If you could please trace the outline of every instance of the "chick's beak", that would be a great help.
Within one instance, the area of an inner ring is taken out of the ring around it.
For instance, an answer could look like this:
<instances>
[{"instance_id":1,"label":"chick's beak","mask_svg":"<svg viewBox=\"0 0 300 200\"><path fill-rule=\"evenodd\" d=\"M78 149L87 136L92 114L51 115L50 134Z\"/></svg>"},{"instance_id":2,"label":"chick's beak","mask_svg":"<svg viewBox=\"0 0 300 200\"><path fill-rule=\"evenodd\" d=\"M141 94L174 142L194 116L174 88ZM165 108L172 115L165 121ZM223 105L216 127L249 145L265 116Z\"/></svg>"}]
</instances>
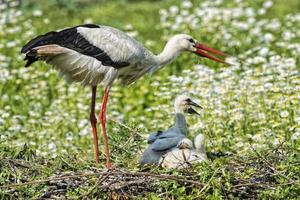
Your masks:
<instances>
[{"instance_id":1,"label":"chick's beak","mask_svg":"<svg viewBox=\"0 0 300 200\"><path fill-rule=\"evenodd\" d=\"M197 50L193 52L200 56L208 58L217 62L224 63L226 63L224 59L215 56L226 57L228 56L224 53L220 51L207 46L203 44L197 43L194 46L196 49Z\"/></svg>"},{"instance_id":2,"label":"chick's beak","mask_svg":"<svg viewBox=\"0 0 300 200\"><path fill-rule=\"evenodd\" d=\"M192 101L188 102L188 105L203 109L203 107ZM188 113L191 114L195 114L200 115L198 112L191 107L189 108L188 109Z\"/></svg>"},{"instance_id":3,"label":"chick's beak","mask_svg":"<svg viewBox=\"0 0 300 200\"><path fill-rule=\"evenodd\" d=\"M190 114L195 114L200 116L200 115L197 111L190 107L190 109L189 107L187 112Z\"/></svg>"},{"instance_id":4,"label":"chick's beak","mask_svg":"<svg viewBox=\"0 0 300 200\"><path fill-rule=\"evenodd\" d=\"M192 106L203 109L203 107L192 101L190 101L189 100L188 105Z\"/></svg>"}]
</instances>

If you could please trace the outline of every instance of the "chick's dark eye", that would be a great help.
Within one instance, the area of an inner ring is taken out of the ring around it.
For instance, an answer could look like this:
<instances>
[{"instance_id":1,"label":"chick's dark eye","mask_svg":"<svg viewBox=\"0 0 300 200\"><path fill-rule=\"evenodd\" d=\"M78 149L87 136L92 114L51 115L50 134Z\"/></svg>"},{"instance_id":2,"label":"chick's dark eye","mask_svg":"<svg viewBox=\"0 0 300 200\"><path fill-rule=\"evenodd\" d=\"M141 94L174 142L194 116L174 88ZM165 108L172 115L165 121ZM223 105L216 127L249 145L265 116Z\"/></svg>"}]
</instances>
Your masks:
<instances>
[{"instance_id":1,"label":"chick's dark eye","mask_svg":"<svg viewBox=\"0 0 300 200\"><path fill-rule=\"evenodd\" d=\"M186 102L191 102L191 99L188 98L187 100L186 98Z\"/></svg>"},{"instance_id":2,"label":"chick's dark eye","mask_svg":"<svg viewBox=\"0 0 300 200\"><path fill-rule=\"evenodd\" d=\"M191 37L188 41L192 43L196 43L195 42Z\"/></svg>"}]
</instances>

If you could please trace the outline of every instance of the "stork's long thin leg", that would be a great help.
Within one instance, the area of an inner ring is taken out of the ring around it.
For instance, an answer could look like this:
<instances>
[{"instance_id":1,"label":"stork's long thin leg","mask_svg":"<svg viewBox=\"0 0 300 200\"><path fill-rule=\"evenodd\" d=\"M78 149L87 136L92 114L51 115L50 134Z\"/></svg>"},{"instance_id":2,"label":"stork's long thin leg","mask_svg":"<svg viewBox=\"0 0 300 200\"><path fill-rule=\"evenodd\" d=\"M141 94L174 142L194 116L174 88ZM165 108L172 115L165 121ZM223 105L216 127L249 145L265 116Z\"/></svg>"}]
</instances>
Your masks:
<instances>
[{"instance_id":1,"label":"stork's long thin leg","mask_svg":"<svg viewBox=\"0 0 300 200\"><path fill-rule=\"evenodd\" d=\"M102 127L102 131L104 142L105 151L106 159L106 168L111 168L112 166L110 159L109 150L107 142L106 125L106 109L109 93L109 88L106 87L104 91L103 101L102 102L100 114L101 125Z\"/></svg>"},{"instance_id":2,"label":"stork's long thin leg","mask_svg":"<svg viewBox=\"0 0 300 200\"><path fill-rule=\"evenodd\" d=\"M95 113L95 107L96 95L96 91L97 87L95 86L93 86L92 89L92 100L91 105L90 120L92 128L93 138L94 151L95 155L96 163L97 165L99 162L99 151L98 142L97 129L96 124L97 126L97 119Z\"/></svg>"}]
</instances>

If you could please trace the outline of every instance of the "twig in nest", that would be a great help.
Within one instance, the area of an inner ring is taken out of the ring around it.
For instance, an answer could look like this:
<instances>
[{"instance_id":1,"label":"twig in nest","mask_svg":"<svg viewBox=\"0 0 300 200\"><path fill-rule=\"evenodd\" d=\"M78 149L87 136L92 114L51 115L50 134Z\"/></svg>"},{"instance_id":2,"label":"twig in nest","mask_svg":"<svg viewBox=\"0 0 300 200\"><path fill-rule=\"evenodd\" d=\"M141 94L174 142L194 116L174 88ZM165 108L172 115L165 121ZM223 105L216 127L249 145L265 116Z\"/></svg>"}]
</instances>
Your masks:
<instances>
[{"instance_id":1,"label":"twig in nest","mask_svg":"<svg viewBox=\"0 0 300 200\"><path fill-rule=\"evenodd\" d=\"M209 180L202 188L199 193L200 193L198 197L201 197L202 196L202 192L208 188L209 188L210 183L215 176L217 172L218 172L220 168L217 168L214 172L213 174Z\"/></svg>"},{"instance_id":2,"label":"twig in nest","mask_svg":"<svg viewBox=\"0 0 300 200\"><path fill-rule=\"evenodd\" d=\"M135 185L137 185L141 184L145 182L145 180L137 180L133 181L129 181L115 187L115 189L119 190L123 188L128 187Z\"/></svg>"},{"instance_id":3,"label":"twig in nest","mask_svg":"<svg viewBox=\"0 0 300 200\"><path fill-rule=\"evenodd\" d=\"M141 177L147 177L159 180L173 180L180 183L185 183L192 184L199 187L203 187L203 184L197 181L193 180L188 180L184 178L178 177L177 176L162 174L164 175L155 174L144 172L132 172L112 171L106 171L102 172L98 172L79 174L71 175L56 177L32 181L23 183L6 185L0 186L0 188L8 188L24 186L36 184L41 184L46 183L51 181L53 184L53 182L67 179L72 179L81 177L98 176L102 176L106 175L111 176L120 176Z\"/></svg>"},{"instance_id":4,"label":"twig in nest","mask_svg":"<svg viewBox=\"0 0 300 200\"><path fill-rule=\"evenodd\" d=\"M7 163L12 164L15 166L19 166L25 168L32 168L32 166L28 164L25 164L24 161L20 160L12 159L4 159Z\"/></svg>"},{"instance_id":5,"label":"twig in nest","mask_svg":"<svg viewBox=\"0 0 300 200\"><path fill-rule=\"evenodd\" d=\"M250 148L255 152L258 157L262 159L273 172L273 173L278 175L282 177L290 182L294 184L300 184L295 181L291 179L277 170L275 166L273 165L263 156L252 147Z\"/></svg>"},{"instance_id":6,"label":"twig in nest","mask_svg":"<svg viewBox=\"0 0 300 200\"><path fill-rule=\"evenodd\" d=\"M107 179L110 174L106 174L106 175L101 178L101 179L99 178L96 183L88 192L84 194L77 198L80 199L87 199L88 196L102 183Z\"/></svg>"},{"instance_id":7,"label":"twig in nest","mask_svg":"<svg viewBox=\"0 0 300 200\"><path fill-rule=\"evenodd\" d=\"M54 190L49 192L44 193L43 195L38 198L38 199L42 199L51 197L53 195L62 194L63 193L67 193L67 189L56 189L58 190Z\"/></svg>"}]
</instances>

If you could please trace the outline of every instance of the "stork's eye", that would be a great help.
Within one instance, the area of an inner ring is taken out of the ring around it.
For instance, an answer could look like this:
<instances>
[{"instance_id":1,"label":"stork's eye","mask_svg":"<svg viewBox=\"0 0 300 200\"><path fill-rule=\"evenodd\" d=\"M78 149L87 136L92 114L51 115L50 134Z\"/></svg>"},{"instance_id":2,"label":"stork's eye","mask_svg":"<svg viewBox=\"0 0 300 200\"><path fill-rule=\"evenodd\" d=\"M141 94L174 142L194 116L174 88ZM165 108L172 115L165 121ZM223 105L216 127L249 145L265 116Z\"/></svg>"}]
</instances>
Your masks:
<instances>
[{"instance_id":1,"label":"stork's eye","mask_svg":"<svg viewBox=\"0 0 300 200\"><path fill-rule=\"evenodd\" d=\"M188 41L192 43L196 43L195 42L191 37Z\"/></svg>"}]
</instances>

